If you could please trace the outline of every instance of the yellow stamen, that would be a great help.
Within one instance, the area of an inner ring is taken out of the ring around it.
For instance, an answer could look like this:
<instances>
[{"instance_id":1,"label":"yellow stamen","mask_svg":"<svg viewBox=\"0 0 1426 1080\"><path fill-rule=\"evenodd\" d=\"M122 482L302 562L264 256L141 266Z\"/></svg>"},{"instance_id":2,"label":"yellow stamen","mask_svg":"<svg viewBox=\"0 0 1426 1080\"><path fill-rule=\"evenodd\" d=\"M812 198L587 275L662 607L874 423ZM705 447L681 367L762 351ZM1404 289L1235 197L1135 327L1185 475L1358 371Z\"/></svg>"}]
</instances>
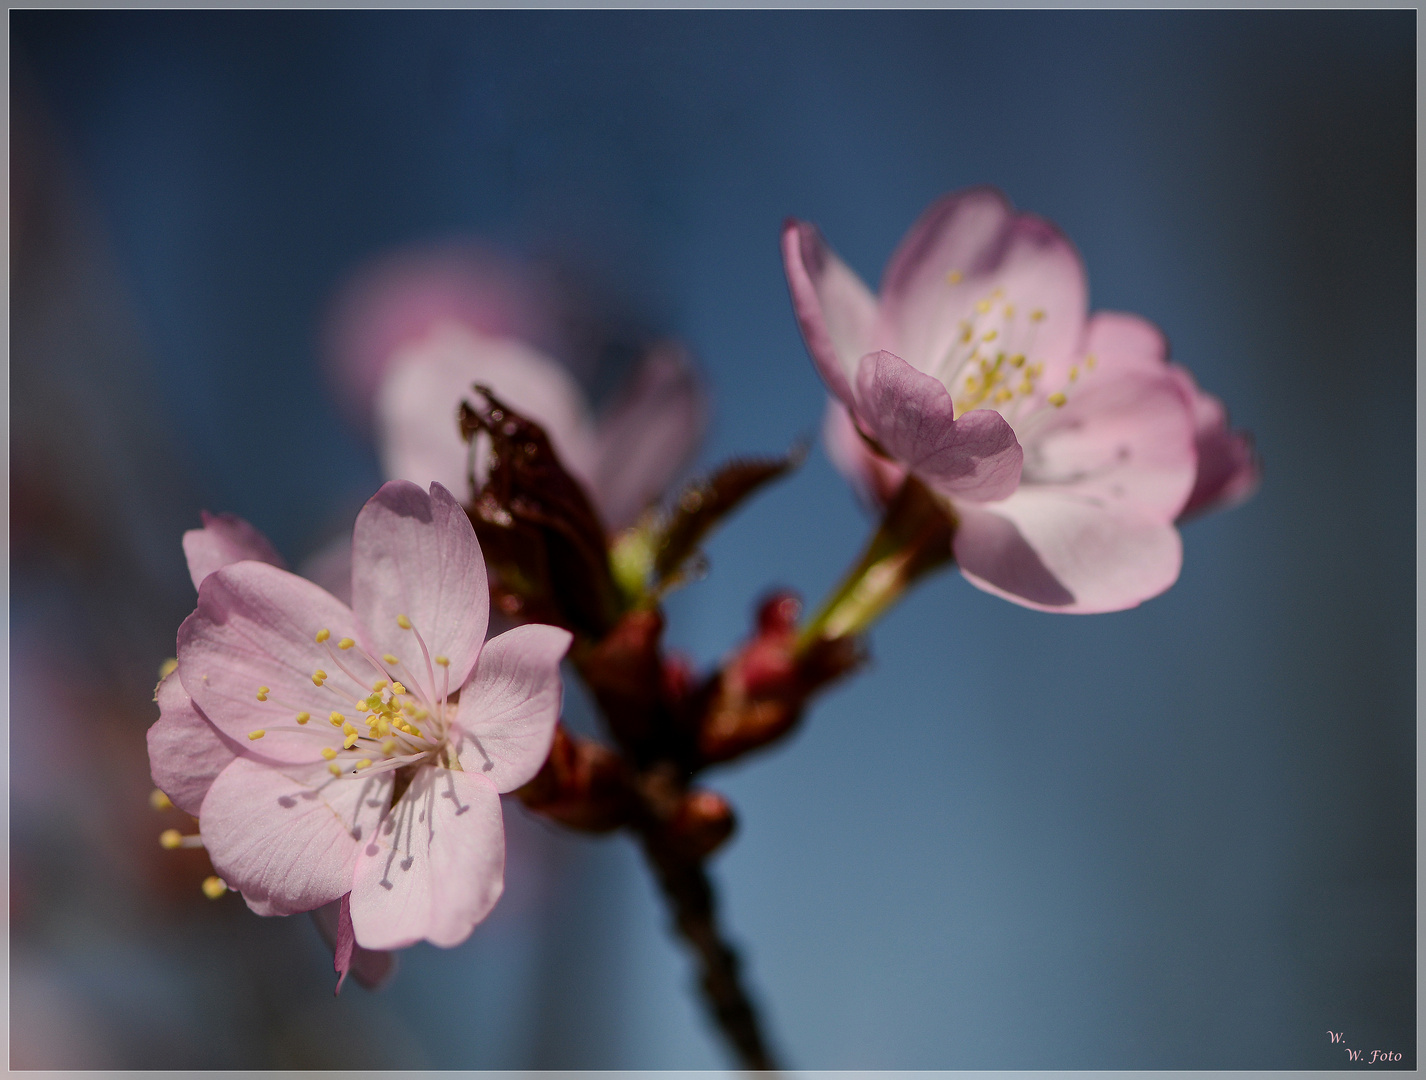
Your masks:
<instances>
[{"instance_id":1,"label":"yellow stamen","mask_svg":"<svg viewBox=\"0 0 1426 1080\"><path fill-rule=\"evenodd\" d=\"M300 725L305 725L310 719L310 714L307 712L300 712L295 718L296 723Z\"/></svg>"},{"instance_id":2,"label":"yellow stamen","mask_svg":"<svg viewBox=\"0 0 1426 1080\"><path fill-rule=\"evenodd\" d=\"M154 789L151 793L149 802L152 808L156 811L165 811L172 808L173 804L167 795L159 789Z\"/></svg>"},{"instance_id":3,"label":"yellow stamen","mask_svg":"<svg viewBox=\"0 0 1426 1080\"><path fill-rule=\"evenodd\" d=\"M346 735L343 744L343 749L350 750L358 740L358 733L354 730Z\"/></svg>"},{"instance_id":4,"label":"yellow stamen","mask_svg":"<svg viewBox=\"0 0 1426 1080\"><path fill-rule=\"evenodd\" d=\"M998 331L993 329L984 334L982 340L987 342L994 341L998 336Z\"/></svg>"},{"instance_id":5,"label":"yellow stamen","mask_svg":"<svg viewBox=\"0 0 1426 1080\"><path fill-rule=\"evenodd\" d=\"M163 661L159 669L159 675L161 680L166 678L176 670L178 663L176 658L170 658Z\"/></svg>"},{"instance_id":6,"label":"yellow stamen","mask_svg":"<svg viewBox=\"0 0 1426 1080\"><path fill-rule=\"evenodd\" d=\"M349 650L355 645L354 639L348 638L342 638L338 643L338 648L344 651Z\"/></svg>"},{"instance_id":7,"label":"yellow stamen","mask_svg":"<svg viewBox=\"0 0 1426 1080\"><path fill-rule=\"evenodd\" d=\"M983 314L989 311L991 305L989 300L980 300L975 305L976 312Z\"/></svg>"},{"instance_id":8,"label":"yellow stamen","mask_svg":"<svg viewBox=\"0 0 1426 1080\"><path fill-rule=\"evenodd\" d=\"M349 735L355 735L358 729L349 721L343 723L342 730Z\"/></svg>"},{"instance_id":9,"label":"yellow stamen","mask_svg":"<svg viewBox=\"0 0 1426 1080\"><path fill-rule=\"evenodd\" d=\"M321 752L322 756L329 761L333 759L337 756L337 752L334 748L328 747L324 747Z\"/></svg>"},{"instance_id":10,"label":"yellow stamen","mask_svg":"<svg viewBox=\"0 0 1426 1080\"><path fill-rule=\"evenodd\" d=\"M1077 380L1079 373L1077 366L1072 366L1068 372L1068 379L1071 383Z\"/></svg>"},{"instance_id":11,"label":"yellow stamen","mask_svg":"<svg viewBox=\"0 0 1426 1080\"><path fill-rule=\"evenodd\" d=\"M312 680L315 686L321 687L328 676L326 672L320 669L319 669L313 673Z\"/></svg>"},{"instance_id":12,"label":"yellow stamen","mask_svg":"<svg viewBox=\"0 0 1426 1080\"><path fill-rule=\"evenodd\" d=\"M382 679L374 683L372 687L373 691L378 693L384 689L388 684L388 680Z\"/></svg>"},{"instance_id":13,"label":"yellow stamen","mask_svg":"<svg viewBox=\"0 0 1426 1080\"><path fill-rule=\"evenodd\" d=\"M408 630L412 628L412 624L408 617L402 613L397 616L397 622L400 628Z\"/></svg>"},{"instance_id":14,"label":"yellow stamen","mask_svg":"<svg viewBox=\"0 0 1426 1080\"><path fill-rule=\"evenodd\" d=\"M248 737L251 741L255 741L264 737L266 732L265 729L257 729L248 733Z\"/></svg>"},{"instance_id":15,"label":"yellow stamen","mask_svg":"<svg viewBox=\"0 0 1426 1080\"><path fill-rule=\"evenodd\" d=\"M1012 399L1014 395L1012 391L1003 387L994 394L994 400L997 404L1001 404Z\"/></svg>"},{"instance_id":16,"label":"yellow stamen","mask_svg":"<svg viewBox=\"0 0 1426 1080\"><path fill-rule=\"evenodd\" d=\"M323 643L329 639L331 635L330 630L326 628L323 628L316 633L315 640L318 643Z\"/></svg>"},{"instance_id":17,"label":"yellow stamen","mask_svg":"<svg viewBox=\"0 0 1426 1080\"><path fill-rule=\"evenodd\" d=\"M395 750L397 746L397 742L393 739L387 739L381 744L381 748L384 754L391 755Z\"/></svg>"},{"instance_id":18,"label":"yellow stamen","mask_svg":"<svg viewBox=\"0 0 1426 1080\"><path fill-rule=\"evenodd\" d=\"M335 727L341 727L345 721L345 717L341 712L333 711L329 717L330 723Z\"/></svg>"},{"instance_id":19,"label":"yellow stamen","mask_svg":"<svg viewBox=\"0 0 1426 1080\"><path fill-rule=\"evenodd\" d=\"M958 270L952 270L947 274L946 279L949 284L954 285L960 283L963 279L964 276L962 272Z\"/></svg>"},{"instance_id":20,"label":"yellow stamen","mask_svg":"<svg viewBox=\"0 0 1426 1080\"><path fill-rule=\"evenodd\" d=\"M1024 365L1026 359L1023 354L1016 354L1011 356L1009 361L1012 366L1018 369Z\"/></svg>"},{"instance_id":21,"label":"yellow stamen","mask_svg":"<svg viewBox=\"0 0 1426 1080\"><path fill-rule=\"evenodd\" d=\"M450 661L448 657L441 655L434 656L434 661L438 666L447 667L450 665Z\"/></svg>"},{"instance_id":22,"label":"yellow stamen","mask_svg":"<svg viewBox=\"0 0 1426 1080\"><path fill-rule=\"evenodd\" d=\"M1090 354L1086 358L1085 363L1086 369L1093 371L1097 364L1097 358L1094 354Z\"/></svg>"},{"instance_id":23,"label":"yellow stamen","mask_svg":"<svg viewBox=\"0 0 1426 1080\"><path fill-rule=\"evenodd\" d=\"M1061 392L1056 392L1049 395L1048 401L1055 407L1061 407L1066 404L1067 399L1065 395Z\"/></svg>"},{"instance_id":24,"label":"yellow stamen","mask_svg":"<svg viewBox=\"0 0 1426 1080\"><path fill-rule=\"evenodd\" d=\"M356 764L356 769L362 769L370 767L372 763L370 759L360 759Z\"/></svg>"},{"instance_id":25,"label":"yellow stamen","mask_svg":"<svg viewBox=\"0 0 1426 1080\"><path fill-rule=\"evenodd\" d=\"M180 848L182 846L183 838L182 834L176 829L168 829L161 833L159 839L160 844L164 849L173 850Z\"/></svg>"},{"instance_id":26,"label":"yellow stamen","mask_svg":"<svg viewBox=\"0 0 1426 1080\"><path fill-rule=\"evenodd\" d=\"M1007 304L1004 309L1004 314L1006 318L1014 318L1015 309L1013 305Z\"/></svg>"},{"instance_id":27,"label":"yellow stamen","mask_svg":"<svg viewBox=\"0 0 1426 1080\"><path fill-rule=\"evenodd\" d=\"M389 653L383 655L383 660L386 664L394 666L400 662L397 657Z\"/></svg>"},{"instance_id":28,"label":"yellow stamen","mask_svg":"<svg viewBox=\"0 0 1426 1080\"><path fill-rule=\"evenodd\" d=\"M1029 317L1031 321L1036 322L1043 321L1046 316L1044 311L1040 309L1033 310Z\"/></svg>"},{"instance_id":29,"label":"yellow stamen","mask_svg":"<svg viewBox=\"0 0 1426 1080\"><path fill-rule=\"evenodd\" d=\"M216 876L208 876L202 883L201 887L205 896L211 900L215 900L221 897L228 891L228 887L222 879Z\"/></svg>"},{"instance_id":30,"label":"yellow stamen","mask_svg":"<svg viewBox=\"0 0 1426 1080\"><path fill-rule=\"evenodd\" d=\"M257 700L262 701L266 701L270 692L270 688L266 686L261 686L257 692Z\"/></svg>"},{"instance_id":31,"label":"yellow stamen","mask_svg":"<svg viewBox=\"0 0 1426 1080\"><path fill-rule=\"evenodd\" d=\"M402 683L398 681L393 683L391 687L392 693L395 695L404 695L409 693Z\"/></svg>"},{"instance_id":32,"label":"yellow stamen","mask_svg":"<svg viewBox=\"0 0 1426 1080\"><path fill-rule=\"evenodd\" d=\"M328 771L335 777L342 775L342 768L334 762L328 765Z\"/></svg>"}]
</instances>

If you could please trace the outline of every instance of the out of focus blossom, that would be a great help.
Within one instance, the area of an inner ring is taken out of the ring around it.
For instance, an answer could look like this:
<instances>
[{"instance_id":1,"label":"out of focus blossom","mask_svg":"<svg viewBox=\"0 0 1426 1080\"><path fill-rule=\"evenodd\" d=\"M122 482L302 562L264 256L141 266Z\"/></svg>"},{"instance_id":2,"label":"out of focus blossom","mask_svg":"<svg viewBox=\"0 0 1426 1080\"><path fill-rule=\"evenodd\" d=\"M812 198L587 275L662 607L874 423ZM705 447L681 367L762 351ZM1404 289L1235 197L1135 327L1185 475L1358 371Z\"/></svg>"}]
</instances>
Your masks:
<instances>
[{"instance_id":1,"label":"out of focus blossom","mask_svg":"<svg viewBox=\"0 0 1426 1080\"><path fill-rule=\"evenodd\" d=\"M869 499L885 502L910 472L943 498L957 520L953 552L967 578L981 588L1036 609L1080 614L1129 608L1169 587L1181 568L1181 545L1174 522L1190 503L1206 436L1195 437L1195 388L1167 360L1167 345L1157 328L1137 316L1103 312L1087 317L1087 285L1080 258L1052 223L1015 211L999 191L979 187L946 196L929 208L904 239L885 270L880 297L873 296L809 225L789 221L783 236L784 260L796 312L813 359L835 398L825 428L831 458ZM1215 491L1246 490L1238 471Z\"/></svg>"},{"instance_id":2,"label":"out of focus blossom","mask_svg":"<svg viewBox=\"0 0 1426 1080\"><path fill-rule=\"evenodd\" d=\"M1197 456L1197 469L1194 486L1180 514L1181 521L1240 504L1254 493L1261 478L1261 465L1254 448L1252 436L1247 431L1229 429L1227 409L1219 398L1200 389L1191 373L1178 365L1169 365L1191 403Z\"/></svg>"},{"instance_id":3,"label":"out of focus blossom","mask_svg":"<svg viewBox=\"0 0 1426 1080\"><path fill-rule=\"evenodd\" d=\"M256 558L232 562L200 578L198 608L179 631L178 668L159 688L162 717L150 742L156 780L178 806L197 809L201 837L217 870L261 914L289 914L337 903L337 966L351 965L353 948L394 949L424 939L446 947L462 941L498 900L503 882L504 840L499 794L519 786L536 773L548 752L562 699L558 665L570 641L564 630L531 624L485 642L489 598L483 560L467 515L444 488L397 481L385 485L359 515L353 542L353 608L262 558L261 547L234 518L222 520L222 538L243 537ZM186 546L191 553L215 546L211 536Z\"/></svg>"},{"instance_id":4,"label":"out of focus blossom","mask_svg":"<svg viewBox=\"0 0 1426 1080\"><path fill-rule=\"evenodd\" d=\"M473 453L462 440L455 420L460 402L471 397L473 384L488 385L501 399L545 428L564 466L585 485L611 532L632 524L646 507L657 500L694 454L707 427L706 393L682 349L668 342L646 350L611 405L596 419L571 368L551 357L573 349L564 327L570 320L557 291L520 265L469 246L398 254L361 275L341 294L329 323L326 351L334 382L349 411L373 425L384 474L422 484L439 482L458 495L468 494L470 475L481 477L487 448L480 443Z\"/></svg>"}]
</instances>

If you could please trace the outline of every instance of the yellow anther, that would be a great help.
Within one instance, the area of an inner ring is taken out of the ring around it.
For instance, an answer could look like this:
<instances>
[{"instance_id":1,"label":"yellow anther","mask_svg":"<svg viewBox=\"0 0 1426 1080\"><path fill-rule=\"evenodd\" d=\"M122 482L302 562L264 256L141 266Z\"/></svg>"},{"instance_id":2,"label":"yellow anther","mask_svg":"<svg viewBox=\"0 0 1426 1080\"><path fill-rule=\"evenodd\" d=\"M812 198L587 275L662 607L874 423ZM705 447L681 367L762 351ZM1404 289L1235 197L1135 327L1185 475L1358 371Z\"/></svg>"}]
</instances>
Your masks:
<instances>
[{"instance_id":1,"label":"yellow anther","mask_svg":"<svg viewBox=\"0 0 1426 1080\"><path fill-rule=\"evenodd\" d=\"M394 695L404 695L409 693L402 683L398 681L392 683L391 690Z\"/></svg>"},{"instance_id":2,"label":"yellow anther","mask_svg":"<svg viewBox=\"0 0 1426 1080\"><path fill-rule=\"evenodd\" d=\"M1004 314L1006 318L1013 318L1015 311L1014 305L1007 304L1004 309Z\"/></svg>"},{"instance_id":3,"label":"yellow anther","mask_svg":"<svg viewBox=\"0 0 1426 1080\"><path fill-rule=\"evenodd\" d=\"M264 737L266 733L264 729L257 729L248 733L248 737L251 741L255 741Z\"/></svg>"},{"instance_id":4,"label":"yellow anther","mask_svg":"<svg viewBox=\"0 0 1426 1080\"><path fill-rule=\"evenodd\" d=\"M370 767L372 763L370 759L360 759L356 764L356 769L362 769Z\"/></svg>"},{"instance_id":5,"label":"yellow anther","mask_svg":"<svg viewBox=\"0 0 1426 1080\"><path fill-rule=\"evenodd\" d=\"M350 750L358 740L358 733L354 730L347 734L343 742L343 749Z\"/></svg>"},{"instance_id":6,"label":"yellow anther","mask_svg":"<svg viewBox=\"0 0 1426 1080\"><path fill-rule=\"evenodd\" d=\"M330 723L335 727L341 727L345 721L345 717L341 712L333 711L329 717Z\"/></svg>"},{"instance_id":7,"label":"yellow anther","mask_svg":"<svg viewBox=\"0 0 1426 1080\"><path fill-rule=\"evenodd\" d=\"M164 848L170 850L178 849L182 846L183 838L182 834L176 829L168 829L161 833L159 839L160 845Z\"/></svg>"},{"instance_id":8,"label":"yellow anther","mask_svg":"<svg viewBox=\"0 0 1426 1080\"><path fill-rule=\"evenodd\" d=\"M313 673L312 680L315 686L321 687L328 676L326 672L320 669L319 669Z\"/></svg>"},{"instance_id":9,"label":"yellow anther","mask_svg":"<svg viewBox=\"0 0 1426 1080\"><path fill-rule=\"evenodd\" d=\"M413 715L413 720L420 721L426 719L429 715L428 711L422 708L418 708Z\"/></svg>"},{"instance_id":10,"label":"yellow anther","mask_svg":"<svg viewBox=\"0 0 1426 1080\"><path fill-rule=\"evenodd\" d=\"M414 714L417 710L418 707L408 701L401 706L403 711L408 714Z\"/></svg>"},{"instance_id":11,"label":"yellow anther","mask_svg":"<svg viewBox=\"0 0 1426 1080\"><path fill-rule=\"evenodd\" d=\"M1072 382L1076 381L1079 374L1078 366L1072 366L1068 372L1068 380Z\"/></svg>"},{"instance_id":12,"label":"yellow anther","mask_svg":"<svg viewBox=\"0 0 1426 1080\"><path fill-rule=\"evenodd\" d=\"M946 275L946 279L949 284L954 285L960 283L963 279L964 276L962 272L958 270L952 270Z\"/></svg>"},{"instance_id":13,"label":"yellow anther","mask_svg":"<svg viewBox=\"0 0 1426 1080\"><path fill-rule=\"evenodd\" d=\"M335 777L342 775L342 768L334 762L328 765L328 771Z\"/></svg>"},{"instance_id":14,"label":"yellow anther","mask_svg":"<svg viewBox=\"0 0 1426 1080\"><path fill-rule=\"evenodd\" d=\"M178 667L178 662L176 658L170 658L163 661L159 669L159 676L161 680L168 677Z\"/></svg>"},{"instance_id":15,"label":"yellow anther","mask_svg":"<svg viewBox=\"0 0 1426 1080\"><path fill-rule=\"evenodd\" d=\"M1039 377L1043 372L1044 366L1043 362L1035 362L1028 367L1027 372L1031 378Z\"/></svg>"},{"instance_id":16,"label":"yellow anther","mask_svg":"<svg viewBox=\"0 0 1426 1080\"><path fill-rule=\"evenodd\" d=\"M1004 293L1004 287L997 287L991 294L991 300L1003 298Z\"/></svg>"},{"instance_id":17,"label":"yellow anther","mask_svg":"<svg viewBox=\"0 0 1426 1080\"><path fill-rule=\"evenodd\" d=\"M1034 388L1032 383L1028 379L1021 382L1017 388L1018 392L1024 395L1028 395L1032 393Z\"/></svg>"},{"instance_id":18,"label":"yellow anther","mask_svg":"<svg viewBox=\"0 0 1426 1080\"><path fill-rule=\"evenodd\" d=\"M1097 364L1097 357L1093 354L1089 354L1085 360L1085 365L1088 370L1094 370Z\"/></svg>"},{"instance_id":19,"label":"yellow anther","mask_svg":"<svg viewBox=\"0 0 1426 1080\"><path fill-rule=\"evenodd\" d=\"M384 689L388 684L388 680L383 679L375 682L372 687L373 691L378 693Z\"/></svg>"},{"instance_id":20,"label":"yellow anther","mask_svg":"<svg viewBox=\"0 0 1426 1080\"><path fill-rule=\"evenodd\" d=\"M441 655L436 655L434 659L435 664L439 666L446 667L450 666L450 661L448 657Z\"/></svg>"},{"instance_id":21,"label":"yellow anther","mask_svg":"<svg viewBox=\"0 0 1426 1080\"><path fill-rule=\"evenodd\" d=\"M986 342L994 341L998 336L998 330L993 329L984 334L982 340Z\"/></svg>"},{"instance_id":22,"label":"yellow anther","mask_svg":"<svg viewBox=\"0 0 1426 1080\"><path fill-rule=\"evenodd\" d=\"M1066 404L1067 399L1065 395L1061 392L1056 392L1049 395L1048 401L1055 407L1061 407Z\"/></svg>"},{"instance_id":23,"label":"yellow anther","mask_svg":"<svg viewBox=\"0 0 1426 1080\"><path fill-rule=\"evenodd\" d=\"M347 734L355 734L358 729L349 721L342 723L342 730Z\"/></svg>"},{"instance_id":24,"label":"yellow anther","mask_svg":"<svg viewBox=\"0 0 1426 1080\"><path fill-rule=\"evenodd\" d=\"M400 663L399 658L389 653L383 655L383 661L389 665L395 665Z\"/></svg>"},{"instance_id":25,"label":"yellow anther","mask_svg":"<svg viewBox=\"0 0 1426 1080\"><path fill-rule=\"evenodd\" d=\"M1008 359L1012 367L1019 368L1024 365L1026 359L1023 354L1015 354Z\"/></svg>"},{"instance_id":26,"label":"yellow anther","mask_svg":"<svg viewBox=\"0 0 1426 1080\"><path fill-rule=\"evenodd\" d=\"M391 729L391 724L385 716L380 717L376 726L379 733L384 736L389 734Z\"/></svg>"},{"instance_id":27,"label":"yellow anther","mask_svg":"<svg viewBox=\"0 0 1426 1080\"><path fill-rule=\"evenodd\" d=\"M310 719L310 714L307 712L300 712L295 718L296 723L300 725L305 725Z\"/></svg>"},{"instance_id":28,"label":"yellow anther","mask_svg":"<svg viewBox=\"0 0 1426 1080\"><path fill-rule=\"evenodd\" d=\"M964 326L960 337L961 343L967 343L971 341L973 334L973 328L968 324Z\"/></svg>"},{"instance_id":29,"label":"yellow anther","mask_svg":"<svg viewBox=\"0 0 1426 1080\"><path fill-rule=\"evenodd\" d=\"M322 756L329 761L333 759L337 756L337 752L334 748L328 747L324 747L321 752Z\"/></svg>"},{"instance_id":30,"label":"yellow anther","mask_svg":"<svg viewBox=\"0 0 1426 1080\"><path fill-rule=\"evenodd\" d=\"M156 811L165 811L172 808L173 804L169 797L162 791L158 789L154 789L151 793L149 802L152 808Z\"/></svg>"},{"instance_id":31,"label":"yellow anther","mask_svg":"<svg viewBox=\"0 0 1426 1080\"><path fill-rule=\"evenodd\" d=\"M260 686L257 692L257 700L262 701L266 701L270 692L270 688L266 686Z\"/></svg>"},{"instance_id":32,"label":"yellow anther","mask_svg":"<svg viewBox=\"0 0 1426 1080\"><path fill-rule=\"evenodd\" d=\"M400 628L408 630L412 628L412 624L408 617L402 613L397 616L397 622Z\"/></svg>"},{"instance_id":33,"label":"yellow anther","mask_svg":"<svg viewBox=\"0 0 1426 1080\"><path fill-rule=\"evenodd\" d=\"M225 894L228 890L226 883L219 877L213 875L206 878L202 883L201 887L205 896L211 900L216 900Z\"/></svg>"},{"instance_id":34,"label":"yellow anther","mask_svg":"<svg viewBox=\"0 0 1426 1080\"><path fill-rule=\"evenodd\" d=\"M391 755L395 750L397 746L397 742L393 739L388 739L382 742L381 747L384 754Z\"/></svg>"},{"instance_id":35,"label":"yellow anther","mask_svg":"<svg viewBox=\"0 0 1426 1080\"><path fill-rule=\"evenodd\" d=\"M995 393L994 399L997 404L1003 403L1012 399L1014 395L1012 391L1006 388L1002 388Z\"/></svg>"},{"instance_id":36,"label":"yellow anther","mask_svg":"<svg viewBox=\"0 0 1426 1080\"><path fill-rule=\"evenodd\" d=\"M315 640L318 643L323 643L329 639L331 635L330 630L326 628L323 628L316 633Z\"/></svg>"},{"instance_id":37,"label":"yellow anther","mask_svg":"<svg viewBox=\"0 0 1426 1080\"><path fill-rule=\"evenodd\" d=\"M342 650L350 650L355 644L354 639L348 638L342 638L338 643L338 648Z\"/></svg>"},{"instance_id":38,"label":"yellow anther","mask_svg":"<svg viewBox=\"0 0 1426 1080\"><path fill-rule=\"evenodd\" d=\"M991 304L989 300L980 300L975 305L976 312L983 314L989 311Z\"/></svg>"},{"instance_id":39,"label":"yellow anther","mask_svg":"<svg viewBox=\"0 0 1426 1080\"><path fill-rule=\"evenodd\" d=\"M1044 311L1041 309L1036 309L1029 314L1030 321L1037 322L1043 321L1046 316Z\"/></svg>"}]
</instances>

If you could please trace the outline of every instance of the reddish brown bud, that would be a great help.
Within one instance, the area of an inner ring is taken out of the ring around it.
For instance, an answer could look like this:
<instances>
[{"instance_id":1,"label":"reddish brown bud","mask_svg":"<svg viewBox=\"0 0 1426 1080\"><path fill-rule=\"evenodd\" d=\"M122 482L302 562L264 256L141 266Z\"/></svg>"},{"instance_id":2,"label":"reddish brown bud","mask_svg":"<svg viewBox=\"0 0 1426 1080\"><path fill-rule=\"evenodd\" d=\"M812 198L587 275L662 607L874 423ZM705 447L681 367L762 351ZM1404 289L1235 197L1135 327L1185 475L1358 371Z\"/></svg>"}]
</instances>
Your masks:
<instances>
[{"instance_id":1,"label":"reddish brown bud","mask_svg":"<svg viewBox=\"0 0 1426 1080\"><path fill-rule=\"evenodd\" d=\"M736 825L735 815L725 798L713 791L699 790L686 793L668 824L668 836L689 858L702 859L718 848L732 835Z\"/></svg>"},{"instance_id":2,"label":"reddish brown bud","mask_svg":"<svg viewBox=\"0 0 1426 1080\"><path fill-rule=\"evenodd\" d=\"M663 683L662 688L665 699L672 705L676 705L689 697L696 690L696 679L692 663L688 657L677 653L666 656L663 665Z\"/></svg>"},{"instance_id":3,"label":"reddish brown bud","mask_svg":"<svg viewBox=\"0 0 1426 1080\"><path fill-rule=\"evenodd\" d=\"M757 624L760 634L794 634L801 614L802 606L800 598L792 591L780 591L770 595L762 601L757 614Z\"/></svg>"},{"instance_id":4,"label":"reddish brown bud","mask_svg":"<svg viewBox=\"0 0 1426 1080\"><path fill-rule=\"evenodd\" d=\"M515 793L530 809L574 828L597 832L608 831L626 824L633 814L634 802L624 764L616 754L594 742L570 734L561 725L556 728L549 758L536 776Z\"/></svg>"},{"instance_id":5,"label":"reddish brown bud","mask_svg":"<svg viewBox=\"0 0 1426 1080\"><path fill-rule=\"evenodd\" d=\"M609 633L595 644L576 650L574 662L606 715L611 729L622 745L633 749L643 745L660 725L658 721L664 706L663 694L665 667L659 653L659 640L664 626L662 614L655 610L638 610L623 615Z\"/></svg>"}]
</instances>

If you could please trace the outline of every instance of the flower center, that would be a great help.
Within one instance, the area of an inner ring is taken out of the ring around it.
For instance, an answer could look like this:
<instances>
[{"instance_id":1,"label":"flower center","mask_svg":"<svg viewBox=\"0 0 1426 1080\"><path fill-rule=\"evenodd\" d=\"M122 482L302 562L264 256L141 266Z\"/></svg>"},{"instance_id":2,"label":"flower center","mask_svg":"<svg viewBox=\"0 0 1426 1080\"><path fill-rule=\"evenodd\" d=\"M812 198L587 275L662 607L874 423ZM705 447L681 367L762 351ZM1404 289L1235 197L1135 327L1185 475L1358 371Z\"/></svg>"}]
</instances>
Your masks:
<instances>
[{"instance_id":1,"label":"flower center","mask_svg":"<svg viewBox=\"0 0 1426 1080\"><path fill-rule=\"evenodd\" d=\"M432 656L424 638L406 615L398 615L397 624L410 634L422 657L418 668L414 654L408 659L390 653L374 656L349 637L333 642L329 628L318 629L313 640L324 646L338 675L319 667L311 676L313 684L332 695L332 710L324 717L274 701L270 687L257 687L256 700L284 711L283 719L249 733L248 738L256 742L273 729L305 730L328 744L319 751L333 777L356 772L379 773L425 762L459 768L449 738L457 707L451 699L449 659L441 655Z\"/></svg>"},{"instance_id":2,"label":"flower center","mask_svg":"<svg viewBox=\"0 0 1426 1080\"><path fill-rule=\"evenodd\" d=\"M998 287L974 304L970 317L961 321L957 335L941 358L928 373L942 382L952 397L956 417L974 409L989 408L1000 412L1014 427L1048 405L1057 408L1065 405L1072 384L1082 375L1079 366L1070 367L1065 385L1047 394L1043 384L1044 362L1036 357L1036 340L1047 313L1040 308L1025 310L1007 299L1003 288ZM964 275L954 270L945 278L949 287L960 287ZM1083 364L1087 371L1095 368L1096 358L1089 355Z\"/></svg>"}]
</instances>

